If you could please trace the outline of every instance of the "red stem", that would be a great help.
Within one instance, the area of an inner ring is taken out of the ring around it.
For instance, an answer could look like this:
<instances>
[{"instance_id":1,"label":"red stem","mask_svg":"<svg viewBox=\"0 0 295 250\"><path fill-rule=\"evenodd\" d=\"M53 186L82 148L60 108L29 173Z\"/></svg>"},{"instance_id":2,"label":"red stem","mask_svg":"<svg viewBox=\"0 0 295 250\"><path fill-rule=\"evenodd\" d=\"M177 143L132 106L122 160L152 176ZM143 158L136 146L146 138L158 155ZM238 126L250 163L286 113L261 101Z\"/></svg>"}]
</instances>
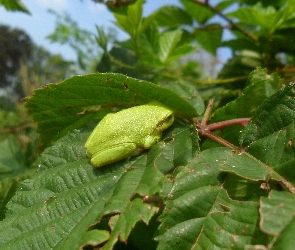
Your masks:
<instances>
[{"instance_id":1,"label":"red stem","mask_svg":"<svg viewBox=\"0 0 295 250\"><path fill-rule=\"evenodd\" d=\"M206 130L213 131L220 129L222 129L229 126L239 124L243 126L246 126L248 122L249 122L251 118L238 118L236 119L228 120L219 122L206 125Z\"/></svg>"}]
</instances>

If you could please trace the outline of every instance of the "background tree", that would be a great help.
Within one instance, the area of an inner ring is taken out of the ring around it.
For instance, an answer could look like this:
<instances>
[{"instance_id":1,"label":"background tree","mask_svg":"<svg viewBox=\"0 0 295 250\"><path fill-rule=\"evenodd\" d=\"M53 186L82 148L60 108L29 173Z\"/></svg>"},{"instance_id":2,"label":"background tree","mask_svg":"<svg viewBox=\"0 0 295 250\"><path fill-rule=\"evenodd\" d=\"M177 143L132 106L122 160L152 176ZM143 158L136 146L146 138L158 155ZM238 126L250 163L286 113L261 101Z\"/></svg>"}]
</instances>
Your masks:
<instances>
[{"instance_id":1,"label":"background tree","mask_svg":"<svg viewBox=\"0 0 295 250\"><path fill-rule=\"evenodd\" d=\"M32 42L28 35L24 32L20 30L16 29L12 29L7 26L2 25L0 28L0 45L1 49L0 58L0 68L1 72L0 79L0 87L6 87L13 84L15 81L15 77L20 67L20 61L28 59L31 55L32 51Z\"/></svg>"},{"instance_id":2,"label":"background tree","mask_svg":"<svg viewBox=\"0 0 295 250\"><path fill-rule=\"evenodd\" d=\"M63 44L68 44L75 52L77 56L76 64L76 73L84 73L95 72L95 68L97 63L100 59L102 52L101 48L97 44L96 39L96 35L89 31L85 29L80 28L76 22L67 14L59 14L51 10L49 12L56 16L56 29L52 34L48 35L48 39L52 42ZM115 35L111 31L108 35L108 39L112 39Z\"/></svg>"},{"instance_id":3,"label":"background tree","mask_svg":"<svg viewBox=\"0 0 295 250\"><path fill-rule=\"evenodd\" d=\"M0 87L7 92L6 97L9 97L12 101L17 100L31 93L31 91L37 87L53 82L59 81L74 74L74 69L72 66L72 62L65 61L60 55L53 55L46 50L34 44L28 35L24 31L17 29L13 29L7 26L0 26L0 44L1 48L0 59L0 68L1 72L0 79Z\"/></svg>"},{"instance_id":4,"label":"background tree","mask_svg":"<svg viewBox=\"0 0 295 250\"><path fill-rule=\"evenodd\" d=\"M0 56L1 79L0 114L0 142L1 146L0 159L0 165L1 179L21 174L27 171L37 156L37 136L35 127L27 113L20 99L31 94L34 89L43 85L53 82L60 81L74 73L71 62L66 61L59 55L53 55L46 50L34 44L27 34L21 30L11 28L7 26L0 26L0 44L1 49ZM15 160L8 160L7 155L10 155Z\"/></svg>"},{"instance_id":5,"label":"background tree","mask_svg":"<svg viewBox=\"0 0 295 250\"><path fill-rule=\"evenodd\" d=\"M53 55L43 48L33 44L31 56L29 60L21 61L20 70L18 77L18 83L14 89L19 99L29 95L36 88L49 83L58 82L74 74L75 70L72 62L64 60L61 55Z\"/></svg>"}]
</instances>

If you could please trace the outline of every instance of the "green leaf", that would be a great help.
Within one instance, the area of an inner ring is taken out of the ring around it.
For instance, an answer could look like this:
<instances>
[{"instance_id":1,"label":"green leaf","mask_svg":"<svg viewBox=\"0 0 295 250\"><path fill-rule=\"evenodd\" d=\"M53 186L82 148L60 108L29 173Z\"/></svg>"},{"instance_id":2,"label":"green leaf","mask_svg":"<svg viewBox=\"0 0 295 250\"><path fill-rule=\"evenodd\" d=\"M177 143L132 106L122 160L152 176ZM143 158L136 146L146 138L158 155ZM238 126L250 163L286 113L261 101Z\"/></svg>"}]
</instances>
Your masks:
<instances>
[{"instance_id":1,"label":"green leaf","mask_svg":"<svg viewBox=\"0 0 295 250\"><path fill-rule=\"evenodd\" d=\"M114 72L119 73L133 77L138 78L142 78L146 80L150 79L150 77L148 77L137 70L136 64L138 63L138 56L132 50L123 48L121 43L119 44L122 46L117 46L113 47L109 52L104 53L100 61L97 65L96 68L97 72ZM112 60L116 60L119 64L112 63ZM128 65L131 67L126 67L126 65Z\"/></svg>"},{"instance_id":2,"label":"green leaf","mask_svg":"<svg viewBox=\"0 0 295 250\"><path fill-rule=\"evenodd\" d=\"M89 246L89 245L93 246L93 247L98 245L108 240L110 235L108 231L104 230L99 230L96 229L86 232L80 244L82 247Z\"/></svg>"},{"instance_id":3,"label":"green leaf","mask_svg":"<svg viewBox=\"0 0 295 250\"><path fill-rule=\"evenodd\" d=\"M294 178L289 180L289 176L284 177L269 165L262 162L257 158L254 157L245 152L240 152L238 153L232 152L232 154L225 155L226 159L223 160L223 164L219 169L226 172L232 173L244 178L248 179L252 181L265 181L263 185L269 186L268 182L271 180L278 182L286 188L291 192L295 192L295 188L291 181L295 182Z\"/></svg>"},{"instance_id":4,"label":"green leaf","mask_svg":"<svg viewBox=\"0 0 295 250\"><path fill-rule=\"evenodd\" d=\"M247 6L241 7L236 10L235 11L228 14L231 17L235 17L239 19L239 21L245 24L249 24L255 26L259 26L266 29L271 29L275 26L276 26L278 22L280 17L280 13L276 11L274 7L272 6L263 7L261 3L260 2L253 6Z\"/></svg>"},{"instance_id":5,"label":"green leaf","mask_svg":"<svg viewBox=\"0 0 295 250\"><path fill-rule=\"evenodd\" d=\"M1 221L4 217L7 202L13 197L21 182L21 181L32 177L36 170L36 169L28 167L28 162L30 162L30 157L33 157L30 150L34 150L31 144L25 148L22 147L20 141L15 137L11 135L4 135L6 138L0 141L0 219ZM0 112L0 119L4 124L0 124L3 128L11 126L19 125L20 121L19 117L16 112ZM31 139L35 138L31 134ZM36 155L35 151L33 154ZM5 127L5 123L7 124Z\"/></svg>"},{"instance_id":6,"label":"green leaf","mask_svg":"<svg viewBox=\"0 0 295 250\"><path fill-rule=\"evenodd\" d=\"M205 109L205 105L203 100L200 94L194 85L190 84L186 82L172 81L174 82L168 81L170 82L165 84L163 83L162 82L161 86L168 88L179 95L181 97L193 106L196 110L198 114L203 114Z\"/></svg>"},{"instance_id":7,"label":"green leaf","mask_svg":"<svg viewBox=\"0 0 295 250\"><path fill-rule=\"evenodd\" d=\"M195 49L191 44L186 41L182 40L183 35L183 31L179 29L175 29L177 30L163 32L160 36L159 41L159 46L158 57L162 64L162 67L174 60L175 60L195 50Z\"/></svg>"},{"instance_id":8,"label":"green leaf","mask_svg":"<svg viewBox=\"0 0 295 250\"><path fill-rule=\"evenodd\" d=\"M15 127L20 125L19 113L14 111L6 110L1 109L0 112L0 128L3 129L10 127Z\"/></svg>"},{"instance_id":9,"label":"green leaf","mask_svg":"<svg viewBox=\"0 0 295 250\"><path fill-rule=\"evenodd\" d=\"M236 78L231 85L232 85L235 89L240 88L240 89L245 87L246 80L249 74L254 71L256 67L259 68L262 63L262 60L261 55L254 51L245 50L241 50L243 51L240 51L224 65L223 69L220 71L218 77L222 79L232 78Z\"/></svg>"},{"instance_id":10,"label":"green leaf","mask_svg":"<svg viewBox=\"0 0 295 250\"><path fill-rule=\"evenodd\" d=\"M142 18L142 12L143 0L139 0L134 2L134 3L127 6L123 6L119 8L115 7L110 7L110 8L114 14L116 21L117 26L119 27L126 32L132 36L130 37L135 37L140 34L139 30L144 31L139 27L141 26Z\"/></svg>"},{"instance_id":11,"label":"green leaf","mask_svg":"<svg viewBox=\"0 0 295 250\"><path fill-rule=\"evenodd\" d=\"M222 28L219 24L211 24L204 27L201 28L203 29L198 29L194 32L195 36L196 39L201 46L209 52L214 55L216 55L216 51L219 46L220 48L221 43L222 33L223 33Z\"/></svg>"},{"instance_id":12,"label":"green leaf","mask_svg":"<svg viewBox=\"0 0 295 250\"><path fill-rule=\"evenodd\" d=\"M165 131L163 136L163 140L152 147L147 156L147 167L143 175L141 183L138 186L136 192L142 195L149 193L157 193L161 191L161 186L159 183L160 179L162 179L164 174L170 173L176 166L182 166L188 164L189 161L197 155L200 151L198 134L196 129L193 125L188 127L186 123L179 119L176 119L175 123L173 124L172 128ZM165 143L168 141L170 143ZM160 170L161 172L157 171Z\"/></svg>"},{"instance_id":13,"label":"green leaf","mask_svg":"<svg viewBox=\"0 0 295 250\"><path fill-rule=\"evenodd\" d=\"M261 197L260 211L261 217L261 229L268 234L274 236L278 236L290 223L294 224L293 217L294 219L295 207L294 208L295 200L295 195L290 193L281 191L281 192L274 190L270 192L269 197ZM281 248L284 249L286 248Z\"/></svg>"},{"instance_id":14,"label":"green leaf","mask_svg":"<svg viewBox=\"0 0 295 250\"><path fill-rule=\"evenodd\" d=\"M294 186L295 184L295 178L294 165L295 161L294 156L291 160L289 157L293 154L294 151L293 146L294 148L293 144L291 145L289 140L286 145L286 151L290 151L289 152L285 154L288 155L288 158L286 157L288 160L283 159L283 158L280 160L281 164L274 166L275 171L277 172L287 180L293 184ZM292 146L292 149L289 148Z\"/></svg>"},{"instance_id":15,"label":"green leaf","mask_svg":"<svg viewBox=\"0 0 295 250\"><path fill-rule=\"evenodd\" d=\"M264 189L261 188L261 182L255 181L251 181L249 180L234 174L230 174L228 173L226 181L223 187L227 190L229 196L233 199L243 201L253 201L257 202L260 200L261 196L267 196L268 194L268 190Z\"/></svg>"},{"instance_id":16,"label":"green leaf","mask_svg":"<svg viewBox=\"0 0 295 250\"><path fill-rule=\"evenodd\" d=\"M147 224L151 218L159 209L155 207L152 207L148 204L144 204L141 199L137 198L128 203L128 207L125 207L123 211L121 211L125 213L121 215L117 215L112 218L112 224L111 226L112 232L111 236L109 240L102 249L112 249L119 237L121 241L126 242L130 233L132 229L138 221L143 221Z\"/></svg>"},{"instance_id":17,"label":"green leaf","mask_svg":"<svg viewBox=\"0 0 295 250\"><path fill-rule=\"evenodd\" d=\"M285 28L287 29L282 29L277 31L274 35L272 40L270 44L271 44L273 52L279 53L280 51L284 51L288 54L293 54L293 56L295 52L295 48L292 45L295 41L294 35L293 35L295 31L295 28Z\"/></svg>"},{"instance_id":18,"label":"green leaf","mask_svg":"<svg viewBox=\"0 0 295 250\"><path fill-rule=\"evenodd\" d=\"M178 120L166 131L161 142L154 145L150 152L100 168L93 168L90 164L90 160L86 155L84 144L94 127L75 130L59 140L52 146L47 148L40 156L38 173L33 178L24 182L8 205L8 211L5 218L0 224L0 248L5 249L9 248L16 249L26 245L39 249L55 248L60 249L76 249L85 244L95 245L107 239L104 249L110 249L119 241L126 241L137 222L142 221L147 224L158 211L162 203L161 197L155 202L147 200L143 201L143 197L154 197L160 192L164 175L159 169L165 169L165 165L170 161L173 169L176 164L184 164L198 152L198 138L187 127L187 123L182 123ZM183 142L183 137L187 141L185 159L174 153ZM100 230L88 233L89 227ZM109 231L108 237L105 230ZM111 229L106 225L110 225Z\"/></svg>"},{"instance_id":19,"label":"green leaf","mask_svg":"<svg viewBox=\"0 0 295 250\"><path fill-rule=\"evenodd\" d=\"M106 53L108 46L109 40L111 40L111 34L107 33L102 27L96 25L95 27L97 32L96 38L95 36L98 45L103 49L104 53Z\"/></svg>"},{"instance_id":20,"label":"green leaf","mask_svg":"<svg viewBox=\"0 0 295 250\"><path fill-rule=\"evenodd\" d=\"M130 78L120 74L102 74L93 74L81 76L75 76L64 81L58 84L50 84L42 88L35 90L33 95L26 99L26 107L31 114L35 122L38 122L38 129L41 141L45 144L60 137L68 131L81 126L97 116L101 119L106 113L106 110L101 110L93 109L93 106L104 105L121 105L144 104L153 100L157 100L166 106L174 110L178 114L185 117L194 117L198 115L194 108L175 93L165 88L156 85L149 82Z\"/></svg>"},{"instance_id":21,"label":"green leaf","mask_svg":"<svg viewBox=\"0 0 295 250\"><path fill-rule=\"evenodd\" d=\"M169 57L173 51L176 47L179 41L181 40L182 32L182 31L178 29L173 31L168 31L161 34L159 42L159 58L161 61L161 62L165 64L166 63L169 61Z\"/></svg>"},{"instance_id":22,"label":"green leaf","mask_svg":"<svg viewBox=\"0 0 295 250\"><path fill-rule=\"evenodd\" d=\"M173 143L174 161L173 161L175 166L182 166L187 165L192 158L195 157L196 153L199 153L200 149L199 145L199 141L200 139L196 128L194 125L190 125L189 129L184 130L179 128L175 130L174 135L174 139Z\"/></svg>"},{"instance_id":23,"label":"green leaf","mask_svg":"<svg viewBox=\"0 0 295 250\"><path fill-rule=\"evenodd\" d=\"M9 246L13 249L22 248L21 246L27 245L34 248L44 249L52 248L57 245L65 235L76 232L75 241L71 238L68 238L76 247L68 249L77 249L77 242L81 237L81 232L85 231L91 221L95 218L96 210L104 204L104 197L98 198L99 194L109 195L109 193L117 179L112 175L108 175L98 178L101 182L94 184L95 175L99 175L100 171L94 173L93 169L91 165L87 165L87 161L81 157L86 158L85 151L82 145L85 141L88 134L80 133L76 132L63 140L59 141L58 144L44 151L41 157L40 169L38 174L33 179L25 181L15 196L8 205L9 211L9 215L0 225L1 236L0 241L1 248L4 249ZM88 217L87 226L82 219L84 214L89 214L92 218ZM118 177L123 173L117 168ZM97 197L96 204L91 204ZM79 227L75 224L80 221ZM95 208L95 213L90 211ZM80 144L76 142L80 139ZM109 182L103 183L108 180Z\"/></svg>"},{"instance_id":24,"label":"green leaf","mask_svg":"<svg viewBox=\"0 0 295 250\"><path fill-rule=\"evenodd\" d=\"M173 177L173 186L168 196L166 208L160 218L162 222L157 232L156 240L159 241L158 249L211 249L215 248L226 249L244 249L244 246L251 243L253 239L252 237L259 229L257 228L258 212L258 207L256 202L243 202L231 200L222 186L224 179L220 174L218 169L223 163L224 153L231 152L221 148L212 149L204 151L200 154L190 163L189 167L178 168Z\"/></svg>"},{"instance_id":25,"label":"green leaf","mask_svg":"<svg viewBox=\"0 0 295 250\"><path fill-rule=\"evenodd\" d=\"M5 219L6 205L9 201L15 194L16 191L19 187L22 181L24 180L32 177L35 171L29 171L25 173L25 174L13 177L14 178L7 178L3 180L0 181L0 220Z\"/></svg>"},{"instance_id":26,"label":"green leaf","mask_svg":"<svg viewBox=\"0 0 295 250\"><path fill-rule=\"evenodd\" d=\"M159 26L162 26L170 28L177 28L181 25L185 24L190 25L192 24L192 19L188 13L182 9L176 6L170 5L165 5L157 10L153 15Z\"/></svg>"},{"instance_id":27,"label":"green leaf","mask_svg":"<svg viewBox=\"0 0 295 250\"><path fill-rule=\"evenodd\" d=\"M247 152L249 153L263 162L274 167L278 171L280 172L281 165L289 161L293 161L295 157L295 146L293 142L295 142L295 126L293 121L291 124L283 129L255 141L247 148ZM287 177L291 177L291 176L295 177L292 173L294 167L288 166L290 174L285 173L288 167L284 166L284 172L283 176ZM293 179L295 182L295 178L290 178Z\"/></svg>"},{"instance_id":28,"label":"green leaf","mask_svg":"<svg viewBox=\"0 0 295 250\"><path fill-rule=\"evenodd\" d=\"M204 23L208 21L209 19L215 15L215 13L211 10L205 6L190 1L182 0L181 1L181 2L185 8L185 9L189 15L191 15L196 21L200 23Z\"/></svg>"},{"instance_id":29,"label":"green leaf","mask_svg":"<svg viewBox=\"0 0 295 250\"><path fill-rule=\"evenodd\" d=\"M259 106L251 120L242 132L240 136L240 141L241 145L245 146L250 144L256 140L265 137L274 133L287 126L293 122L295 117L294 83L290 83L285 87L281 89L264 101L262 105Z\"/></svg>"},{"instance_id":30,"label":"green leaf","mask_svg":"<svg viewBox=\"0 0 295 250\"><path fill-rule=\"evenodd\" d=\"M294 215L292 219L290 222L282 232L275 243L272 249L274 250L287 249L291 249L294 247L295 241L294 235L295 233L295 219Z\"/></svg>"},{"instance_id":31,"label":"green leaf","mask_svg":"<svg viewBox=\"0 0 295 250\"><path fill-rule=\"evenodd\" d=\"M86 140L89 135L89 131L85 132L76 130L76 131L61 139L53 146L45 150L41 157L41 161L38 174L32 179L24 182L17 194L8 205L9 209L9 215L0 225L0 248L3 249L8 246L15 249L25 245L40 249L56 248L77 249L85 231L90 225L94 223L108 200L116 193L114 189L116 185L120 186L124 179L135 177L135 181L141 179L138 175L144 168L144 157L137 158L138 160L130 164L130 167L134 166L135 171L131 170L125 173L125 169L124 165L119 164L98 169L94 169L89 163L83 146ZM131 191L135 189L137 185L128 185L129 189L125 186L123 191L125 196Z\"/></svg>"},{"instance_id":32,"label":"green leaf","mask_svg":"<svg viewBox=\"0 0 295 250\"><path fill-rule=\"evenodd\" d=\"M133 37L137 35L138 31L139 31L142 20L142 14L143 10L142 5L143 7L144 0L140 0L136 1L132 4L127 6L127 18L129 26L131 29L131 34Z\"/></svg>"},{"instance_id":33,"label":"green leaf","mask_svg":"<svg viewBox=\"0 0 295 250\"><path fill-rule=\"evenodd\" d=\"M183 43L180 42L178 46L172 51L171 52L169 56L165 61L165 64L169 63L173 61L175 61L180 58L191 53L196 50L196 47L195 47L188 43L183 42Z\"/></svg>"},{"instance_id":34,"label":"green leaf","mask_svg":"<svg viewBox=\"0 0 295 250\"><path fill-rule=\"evenodd\" d=\"M260 224L263 231L270 235L275 237L273 247L270 249L292 249L294 245L295 222L294 217L295 210L294 208L295 198L294 194L289 193L282 191L271 191L268 198L262 196L260 207L261 220Z\"/></svg>"},{"instance_id":35,"label":"green leaf","mask_svg":"<svg viewBox=\"0 0 295 250\"><path fill-rule=\"evenodd\" d=\"M21 1L22 0L0 0L0 5L3 5L7 10L12 11L20 11L24 12L28 14L30 14L30 12L29 11Z\"/></svg>"},{"instance_id":36,"label":"green leaf","mask_svg":"<svg viewBox=\"0 0 295 250\"><path fill-rule=\"evenodd\" d=\"M12 137L8 137L8 138L0 142L1 153L0 156L0 180L20 175L28 170L25 166L25 158L23 150L20 147L19 143L16 139Z\"/></svg>"},{"instance_id":37,"label":"green leaf","mask_svg":"<svg viewBox=\"0 0 295 250\"><path fill-rule=\"evenodd\" d=\"M211 118L214 122L231 119L238 118L246 117L250 117L254 115L257 109L265 99L269 97L273 94L278 90L281 82L279 75L274 73L270 75L268 74L266 69L257 68L249 75L247 83L247 87L243 91L241 96L235 100L220 108L215 111Z\"/></svg>"},{"instance_id":38,"label":"green leaf","mask_svg":"<svg viewBox=\"0 0 295 250\"><path fill-rule=\"evenodd\" d=\"M146 28L139 38L139 52L140 58L143 62L146 65L151 66L157 68L161 68L163 65L158 56L159 52L160 32L159 34L158 28L155 23L153 23L147 28ZM132 48L134 51L134 44L132 44Z\"/></svg>"},{"instance_id":39,"label":"green leaf","mask_svg":"<svg viewBox=\"0 0 295 250\"><path fill-rule=\"evenodd\" d=\"M178 29L171 31L167 31L160 34L157 27L155 23L148 27L141 35L139 39L139 47L138 47L141 60L145 63L144 64L150 67L163 68L169 63L174 60L176 60L191 52L196 49L189 43L183 39L183 30Z\"/></svg>"},{"instance_id":40,"label":"green leaf","mask_svg":"<svg viewBox=\"0 0 295 250\"><path fill-rule=\"evenodd\" d=\"M132 195L136 192L138 185L141 185L141 181L146 182L146 176L144 175L147 171L147 168L138 169L137 163L132 166L133 169L129 169L128 174L124 174L116 186L111 197L108 200L102 214L110 214L115 213L116 215L110 219L112 232L109 240L105 245L103 249L111 249L119 238L122 242L126 241L132 229L138 221L142 221L141 220L147 224L151 218L158 210L158 208L142 202L142 200L138 198L131 200ZM158 176L161 178L163 175L159 171L154 169L154 172L158 172ZM158 183L159 179L153 179L154 183Z\"/></svg>"},{"instance_id":41,"label":"green leaf","mask_svg":"<svg viewBox=\"0 0 295 250\"><path fill-rule=\"evenodd\" d=\"M271 178L275 180L279 180L279 175L275 172L268 166L252 156L246 153L241 153L237 154L231 153L233 154L229 154L220 169L222 171L233 173L244 178L245 178L256 181L266 181L270 179Z\"/></svg>"},{"instance_id":42,"label":"green leaf","mask_svg":"<svg viewBox=\"0 0 295 250\"><path fill-rule=\"evenodd\" d=\"M263 29L272 33L276 30L287 28L294 27L295 24L294 19L294 13L295 9L293 0L290 0L280 4L278 8L276 8L272 5L263 6L261 2L259 2L253 6L244 6L238 9L233 12L228 14L229 16L239 18L239 21L245 24L261 27Z\"/></svg>"},{"instance_id":43,"label":"green leaf","mask_svg":"<svg viewBox=\"0 0 295 250\"><path fill-rule=\"evenodd\" d=\"M254 42L251 40L247 39L244 37L239 37L241 38L237 38L224 41L221 44L221 46L225 46L229 47L234 51L239 51L240 53L239 55L237 52L237 56L247 56L247 54L245 54L252 51L253 52L261 52L261 48ZM245 50L246 53L242 53L240 52ZM252 57L255 57L255 54L253 53L252 54ZM251 55L250 53L249 53L248 57L250 57ZM257 58L257 53L256 56ZM258 57L257 59L259 59Z\"/></svg>"}]
</instances>

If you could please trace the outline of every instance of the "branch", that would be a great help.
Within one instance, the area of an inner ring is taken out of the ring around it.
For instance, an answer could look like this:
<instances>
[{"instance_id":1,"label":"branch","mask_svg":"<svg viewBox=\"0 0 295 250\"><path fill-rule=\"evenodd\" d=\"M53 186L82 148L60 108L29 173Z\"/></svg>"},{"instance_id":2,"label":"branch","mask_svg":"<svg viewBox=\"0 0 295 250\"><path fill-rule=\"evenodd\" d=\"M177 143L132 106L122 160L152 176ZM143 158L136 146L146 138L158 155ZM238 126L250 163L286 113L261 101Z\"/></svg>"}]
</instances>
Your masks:
<instances>
[{"instance_id":1,"label":"branch","mask_svg":"<svg viewBox=\"0 0 295 250\"><path fill-rule=\"evenodd\" d=\"M220 129L222 129L228 126L239 124L239 125L246 126L248 122L249 122L251 118L238 118L236 119L228 120L215 123L214 123L207 125L207 129L210 131L214 131Z\"/></svg>"},{"instance_id":2,"label":"branch","mask_svg":"<svg viewBox=\"0 0 295 250\"><path fill-rule=\"evenodd\" d=\"M28 124L21 125L19 126L13 127L6 129L0 130L0 134L16 133L19 132L24 129L30 127L32 127L36 124L32 123L28 123Z\"/></svg>"},{"instance_id":3,"label":"branch","mask_svg":"<svg viewBox=\"0 0 295 250\"><path fill-rule=\"evenodd\" d=\"M112 63L116 64L118 66L129 69L137 71L142 73L146 73L155 75L159 77L161 77L178 80L181 79L192 82L193 84L200 85L208 85L225 84L241 80L244 80L248 78L248 75L235 77L228 78L224 79L220 79L212 80L213 79L205 80L201 80L190 77L186 77L182 75L171 74L166 72L153 71L152 69L149 69L141 67L137 67L126 64L116 59L111 55L109 54Z\"/></svg>"},{"instance_id":4,"label":"branch","mask_svg":"<svg viewBox=\"0 0 295 250\"><path fill-rule=\"evenodd\" d=\"M237 151L238 151L242 150L228 141L211 132L215 130L224 128L228 126L239 124L243 126L247 125L248 121L249 122L250 118L241 118L229 120L224 121L211 124L207 124L210 117L211 113L214 103L214 99L210 99L202 120L200 121L202 122L197 122L196 125L199 134L211 139L219 143L224 146L231 148Z\"/></svg>"},{"instance_id":5,"label":"branch","mask_svg":"<svg viewBox=\"0 0 295 250\"><path fill-rule=\"evenodd\" d=\"M234 145L228 141L219 136L214 134L209 131L198 130L198 132L202 135L215 141L222 145L233 149L238 152L242 150L238 147Z\"/></svg>"},{"instance_id":6,"label":"branch","mask_svg":"<svg viewBox=\"0 0 295 250\"><path fill-rule=\"evenodd\" d=\"M228 17L224 14L217 8L209 4L209 1L205 1L203 2L199 0L189 0L192 2L205 7L212 11L228 22L232 27L238 30L246 36L250 38L252 40L256 42L259 40L257 36L252 33L251 33L244 29L233 21L233 20Z\"/></svg>"},{"instance_id":7,"label":"branch","mask_svg":"<svg viewBox=\"0 0 295 250\"><path fill-rule=\"evenodd\" d=\"M213 108L214 103L214 99L210 99L208 105L206 109L202 120L200 125L203 127L203 126L207 128L207 124L211 114L211 112Z\"/></svg>"},{"instance_id":8,"label":"branch","mask_svg":"<svg viewBox=\"0 0 295 250\"><path fill-rule=\"evenodd\" d=\"M211 99L208 105L204 114L204 116L201 122L197 122L196 125L199 134L211 139L217 142L222 145L233 149L238 152L242 152L247 154L250 155L242 149L234 145L228 141L219 136L212 133L211 131L212 131L226 127L232 125L239 124L245 127L250 120L250 118L240 118L214 123L208 125L207 123L210 117L210 114L213 107L214 101L215 100ZM283 184L291 193L295 194L295 186L290 182L286 179L273 170L270 166L266 165L265 166L269 172L272 176L273 177L272 179L276 180Z\"/></svg>"}]
</instances>

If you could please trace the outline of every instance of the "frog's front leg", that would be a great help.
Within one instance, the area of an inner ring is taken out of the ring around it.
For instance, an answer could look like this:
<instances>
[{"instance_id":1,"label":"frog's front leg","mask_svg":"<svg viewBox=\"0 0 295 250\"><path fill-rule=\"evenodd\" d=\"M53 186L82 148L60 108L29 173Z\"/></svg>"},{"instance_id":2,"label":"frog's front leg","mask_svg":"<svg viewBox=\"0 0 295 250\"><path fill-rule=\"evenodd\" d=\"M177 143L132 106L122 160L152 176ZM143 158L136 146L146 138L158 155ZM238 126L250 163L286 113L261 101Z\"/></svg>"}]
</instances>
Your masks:
<instances>
[{"instance_id":1,"label":"frog's front leg","mask_svg":"<svg viewBox=\"0 0 295 250\"><path fill-rule=\"evenodd\" d=\"M152 146L153 145L161 139L161 134L157 135L150 136L152 135L150 135L145 138L144 143L143 145L145 149L151 148Z\"/></svg>"},{"instance_id":2,"label":"frog's front leg","mask_svg":"<svg viewBox=\"0 0 295 250\"><path fill-rule=\"evenodd\" d=\"M94 167L100 167L129 157L140 153L141 152L136 150L137 147L135 143L126 143L118 145L113 145L112 147L102 150L104 151L98 152L91 158L91 162Z\"/></svg>"}]
</instances>

